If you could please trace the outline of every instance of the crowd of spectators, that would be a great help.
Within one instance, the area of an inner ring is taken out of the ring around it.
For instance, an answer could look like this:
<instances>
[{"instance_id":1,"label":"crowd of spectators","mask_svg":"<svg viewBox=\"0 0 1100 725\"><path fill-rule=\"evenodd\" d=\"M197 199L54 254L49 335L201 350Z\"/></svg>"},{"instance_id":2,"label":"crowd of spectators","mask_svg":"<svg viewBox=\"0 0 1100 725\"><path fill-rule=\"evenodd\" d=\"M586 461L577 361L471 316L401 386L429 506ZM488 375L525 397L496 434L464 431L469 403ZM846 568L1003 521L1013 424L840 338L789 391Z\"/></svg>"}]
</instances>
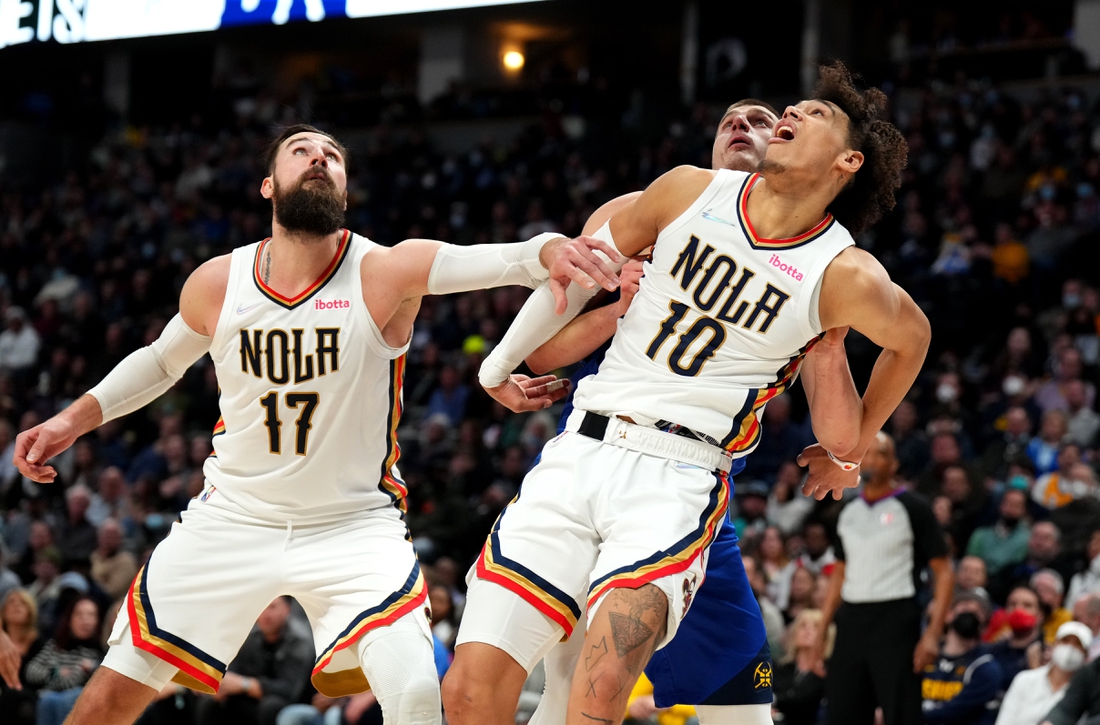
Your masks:
<instances>
[{"instance_id":1,"label":"crowd of spectators","mask_svg":"<svg viewBox=\"0 0 1100 725\"><path fill-rule=\"evenodd\" d=\"M1100 417L1096 405L1100 348L1100 276L1085 264L1100 236L1100 108L1083 92L1069 89L1023 100L981 81L960 80L955 86L892 89L894 120L906 135L911 154L896 212L859 240L920 303L932 322L933 346L921 378L887 425L897 444L900 482L929 498L957 563L959 603L976 615L982 640L1003 649L1000 694L1010 689L1013 674L1046 665L1063 625L1073 619L1100 633ZM102 656L113 615L137 568L202 485L219 389L209 359L196 364L172 390L139 413L110 422L57 458L58 481L44 486L22 478L11 464L14 437L79 397L134 348L153 341L174 312L182 282L201 261L266 236L271 210L259 195L260 153L275 122L289 120L262 97L229 99L233 124L211 124L196 116L169 128L115 128L92 149L87 166L35 187L0 176L0 620L24 656L23 691L2 690L0 712L43 723L59 721ZM515 139L483 141L461 153L440 153L424 133L381 125L358 137L350 158L348 227L385 244L422 236L462 244L517 241L548 230L574 235L595 207L681 163L708 164L717 109L702 105L687 110L656 138L645 135L630 112L599 111L578 131L553 110ZM476 369L525 300L526 290L512 288L425 299L408 356L399 466L410 489L408 524L427 571L442 672L463 608L462 578L489 528L556 427L555 410L515 416L490 400L476 383ZM804 499L795 457L812 439L804 402L796 389L768 404L762 441L736 485L735 525L745 542L746 565L767 624L778 673L821 673L808 646L833 560L829 541L839 504ZM194 699L170 685L147 717L173 723L194 709L206 721L273 722L284 704L296 722L371 722L378 709L369 696L336 703L311 694L307 678L311 647L293 603L279 600L264 613L217 700ZM877 351L854 333L847 338L854 376L864 383ZM816 721L818 708L803 704L781 709L790 723ZM1078 643L1095 658L1100 646L1091 640Z\"/></svg>"}]
</instances>

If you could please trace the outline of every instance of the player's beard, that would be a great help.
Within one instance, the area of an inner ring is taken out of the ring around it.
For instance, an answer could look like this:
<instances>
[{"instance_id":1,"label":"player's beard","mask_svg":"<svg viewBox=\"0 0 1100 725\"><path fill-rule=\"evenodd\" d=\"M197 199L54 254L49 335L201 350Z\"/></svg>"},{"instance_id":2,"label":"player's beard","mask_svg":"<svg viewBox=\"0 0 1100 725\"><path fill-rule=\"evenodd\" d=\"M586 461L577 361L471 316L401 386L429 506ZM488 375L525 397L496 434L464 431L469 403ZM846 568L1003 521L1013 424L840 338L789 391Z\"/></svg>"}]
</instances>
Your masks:
<instances>
[{"instance_id":1,"label":"player's beard","mask_svg":"<svg viewBox=\"0 0 1100 725\"><path fill-rule=\"evenodd\" d=\"M275 219L285 230L312 236L324 237L336 232L343 226L345 219L344 200L329 176L326 180L315 180L307 185L307 178L300 179L292 188L285 190L280 187L278 181L274 181L273 205ZM308 170L306 174L315 172Z\"/></svg>"},{"instance_id":2,"label":"player's beard","mask_svg":"<svg viewBox=\"0 0 1100 725\"><path fill-rule=\"evenodd\" d=\"M788 170L785 165L773 160L765 158L759 164L757 168L757 172L765 176L775 176L783 173Z\"/></svg>"}]
</instances>

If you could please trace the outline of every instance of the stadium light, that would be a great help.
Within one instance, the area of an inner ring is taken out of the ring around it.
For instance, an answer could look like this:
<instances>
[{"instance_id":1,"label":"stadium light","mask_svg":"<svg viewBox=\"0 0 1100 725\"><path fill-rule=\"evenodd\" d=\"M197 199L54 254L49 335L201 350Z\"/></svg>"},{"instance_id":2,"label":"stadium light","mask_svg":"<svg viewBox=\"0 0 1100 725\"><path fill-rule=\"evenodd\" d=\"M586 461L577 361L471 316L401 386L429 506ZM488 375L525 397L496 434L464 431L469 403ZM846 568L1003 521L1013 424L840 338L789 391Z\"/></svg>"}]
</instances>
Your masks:
<instances>
[{"instance_id":1,"label":"stadium light","mask_svg":"<svg viewBox=\"0 0 1100 725\"><path fill-rule=\"evenodd\" d=\"M502 60L504 67L508 70L514 72L518 71L523 68L525 61L525 57L522 52L515 50L511 50L504 53Z\"/></svg>"}]
</instances>

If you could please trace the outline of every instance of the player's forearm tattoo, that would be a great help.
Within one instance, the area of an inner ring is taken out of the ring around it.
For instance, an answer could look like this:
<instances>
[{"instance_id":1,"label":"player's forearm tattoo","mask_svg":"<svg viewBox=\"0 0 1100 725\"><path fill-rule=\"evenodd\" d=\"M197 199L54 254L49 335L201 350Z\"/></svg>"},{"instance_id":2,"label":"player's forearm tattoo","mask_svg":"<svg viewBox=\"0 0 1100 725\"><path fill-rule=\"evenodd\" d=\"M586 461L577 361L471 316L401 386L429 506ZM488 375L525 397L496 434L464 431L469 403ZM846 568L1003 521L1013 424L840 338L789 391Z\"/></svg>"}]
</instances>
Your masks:
<instances>
[{"instance_id":1,"label":"player's forearm tattoo","mask_svg":"<svg viewBox=\"0 0 1100 725\"><path fill-rule=\"evenodd\" d=\"M647 642L654 634L653 630L637 617L610 612L609 617L615 646L620 659L625 657L631 652Z\"/></svg>"},{"instance_id":2,"label":"player's forearm tattoo","mask_svg":"<svg viewBox=\"0 0 1100 725\"><path fill-rule=\"evenodd\" d=\"M590 651L585 660L585 665L586 671L590 671L602 658L608 651L608 647L606 641L606 637L602 637L599 643L591 646Z\"/></svg>"},{"instance_id":3,"label":"player's forearm tattoo","mask_svg":"<svg viewBox=\"0 0 1100 725\"><path fill-rule=\"evenodd\" d=\"M583 712L582 711L582 716L591 721L595 723L603 723L609 725L613 722L611 719L608 719L596 717Z\"/></svg>"}]
</instances>

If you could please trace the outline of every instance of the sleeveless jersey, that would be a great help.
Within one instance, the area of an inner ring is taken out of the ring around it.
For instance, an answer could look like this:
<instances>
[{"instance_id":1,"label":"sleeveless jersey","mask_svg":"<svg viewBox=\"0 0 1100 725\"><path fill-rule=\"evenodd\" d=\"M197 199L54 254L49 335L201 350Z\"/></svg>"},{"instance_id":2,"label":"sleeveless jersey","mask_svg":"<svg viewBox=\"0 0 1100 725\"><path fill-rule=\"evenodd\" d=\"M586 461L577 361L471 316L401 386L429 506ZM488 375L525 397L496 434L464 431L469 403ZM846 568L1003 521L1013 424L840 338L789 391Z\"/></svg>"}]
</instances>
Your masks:
<instances>
[{"instance_id":1,"label":"sleeveless jersey","mask_svg":"<svg viewBox=\"0 0 1100 725\"><path fill-rule=\"evenodd\" d=\"M344 230L334 259L315 283L294 298L284 297L263 283L259 267L268 240L233 250L226 295L210 351L219 381L221 418L214 429L214 452L203 467L208 486L201 497L210 504L236 508L250 515L282 521L324 520L392 504L404 512L406 490L395 464L400 455L395 434L402 408L402 384L407 344L400 349L387 346L363 302L360 262L377 244Z\"/></svg>"},{"instance_id":2,"label":"sleeveless jersey","mask_svg":"<svg viewBox=\"0 0 1100 725\"><path fill-rule=\"evenodd\" d=\"M651 260L646 263L639 291L622 321L599 371L579 383L574 401L578 408L607 415L624 415L643 425L680 425L700 433L740 458L756 447L760 436L759 416L767 402L785 390L797 375L802 359L822 333L818 312L820 285L825 268L842 251L854 243L849 233L829 215L807 233L791 239L773 240L757 236L746 213L747 198L760 176L720 169L709 186L685 212L658 235Z\"/></svg>"}]
</instances>

